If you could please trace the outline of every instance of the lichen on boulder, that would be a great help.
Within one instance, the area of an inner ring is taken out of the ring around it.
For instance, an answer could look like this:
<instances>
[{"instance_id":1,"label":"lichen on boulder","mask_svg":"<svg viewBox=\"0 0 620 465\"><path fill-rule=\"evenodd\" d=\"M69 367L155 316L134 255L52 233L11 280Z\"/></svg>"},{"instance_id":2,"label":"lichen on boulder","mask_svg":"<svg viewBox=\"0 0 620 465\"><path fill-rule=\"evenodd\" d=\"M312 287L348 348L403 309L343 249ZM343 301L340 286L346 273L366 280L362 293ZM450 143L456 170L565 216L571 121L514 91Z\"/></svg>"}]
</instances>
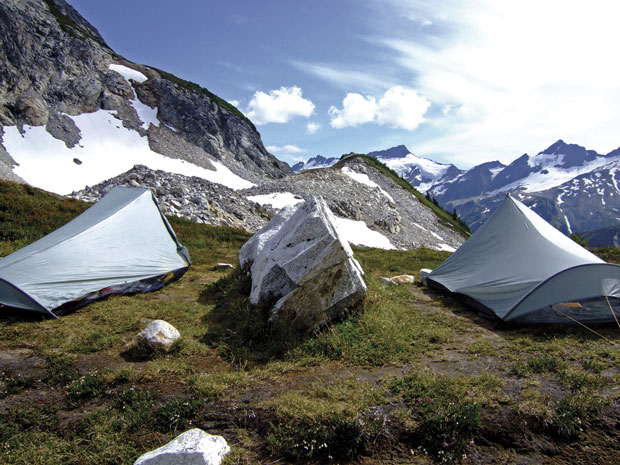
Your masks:
<instances>
[{"instance_id":1,"label":"lichen on boulder","mask_svg":"<svg viewBox=\"0 0 620 465\"><path fill-rule=\"evenodd\" d=\"M250 300L253 305L269 308L270 321L290 327L302 332L316 328L339 316L347 309L364 299L367 289L362 276L363 271L346 240L341 237L335 224L334 215L321 197L314 197L295 209L285 208L241 248L239 255L241 268L250 271L252 282Z\"/></svg>"}]
</instances>

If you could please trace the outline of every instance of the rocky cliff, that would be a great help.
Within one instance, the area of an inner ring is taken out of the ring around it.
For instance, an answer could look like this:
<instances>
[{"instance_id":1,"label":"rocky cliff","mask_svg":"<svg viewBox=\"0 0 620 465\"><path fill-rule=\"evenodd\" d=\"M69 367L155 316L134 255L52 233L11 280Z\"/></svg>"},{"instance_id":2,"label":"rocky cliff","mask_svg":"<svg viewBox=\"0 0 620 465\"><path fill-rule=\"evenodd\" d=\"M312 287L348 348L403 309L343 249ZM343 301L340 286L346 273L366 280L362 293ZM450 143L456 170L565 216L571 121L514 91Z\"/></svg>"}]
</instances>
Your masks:
<instances>
[{"instance_id":1,"label":"rocky cliff","mask_svg":"<svg viewBox=\"0 0 620 465\"><path fill-rule=\"evenodd\" d=\"M63 0L3 0L0 4L0 124L3 136L7 127L17 126L21 133L26 126L44 126L49 134L69 147L80 145L81 133L72 116L104 110L111 111L124 128L135 131L147 138L150 150L168 157L180 159L211 170L210 160L220 161L239 176L252 182L268 177L278 178L291 172L288 166L267 152L253 124L233 106L200 86L151 67L132 63L111 50L97 31ZM16 180L13 169L17 162L4 143L0 153L0 177ZM156 124L146 124L138 112L139 104L156 111ZM147 79L131 80L114 70L110 65L121 65L142 75Z\"/></svg>"}]
</instances>

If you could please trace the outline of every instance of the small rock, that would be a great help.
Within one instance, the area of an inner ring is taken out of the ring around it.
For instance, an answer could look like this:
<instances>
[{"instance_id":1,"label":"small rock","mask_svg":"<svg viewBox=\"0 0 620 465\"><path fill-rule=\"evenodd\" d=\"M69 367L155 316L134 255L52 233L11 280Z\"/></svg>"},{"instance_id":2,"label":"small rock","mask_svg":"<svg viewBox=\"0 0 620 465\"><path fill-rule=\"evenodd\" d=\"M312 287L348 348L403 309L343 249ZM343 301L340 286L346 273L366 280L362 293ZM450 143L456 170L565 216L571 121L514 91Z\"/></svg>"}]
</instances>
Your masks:
<instances>
[{"instance_id":1,"label":"small rock","mask_svg":"<svg viewBox=\"0 0 620 465\"><path fill-rule=\"evenodd\" d=\"M409 275L403 274L404 275L400 275L392 277L391 280L397 283L413 284L415 280L415 278L413 275Z\"/></svg>"},{"instance_id":2,"label":"small rock","mask_svg":"<svg viewBox=\"0 0 620 465\"><path fill-rule=\"evenodd\" d=\"M154 320L146 326L147 327L136 336L136 340L144 340L149 345L154 348L164 348L168 347L178 340L181 336L178 330L164 320Z\"/></svg>"},{"instance_id":3,"label":"small rock","mask_svg":"<svg viewBox=\"0 0 620 465\"><path fill-rule=\"evenodd\" d=\"M379 277L379 281L380 281L386 284L398 284L395 281L390 278L384 277Z\"/></svg>"},{"instance_id":4,"label":"small rock","mask_svg":"<svg viewBox=\"0 0 620 465\"><path fill-rule=\"evenodd\" d=\"M433 271L430 269L420 269L420 278L421 282L424 286L428 286L426 277Z\"/></svg>"},{"instance_id":5,"label":"small rock","mask_svg":"<svg viewBox=\"0 0 620 465\"><path fill-rule=\"evenodd\" d=\"M220 436L211 435L197 428L194 428L178 436L170 442L160 448L144 454L135 461L134 465L219 465L222 461L223 457L230 452L230 448L224 438Z\"/></svg>"}]
</instances>

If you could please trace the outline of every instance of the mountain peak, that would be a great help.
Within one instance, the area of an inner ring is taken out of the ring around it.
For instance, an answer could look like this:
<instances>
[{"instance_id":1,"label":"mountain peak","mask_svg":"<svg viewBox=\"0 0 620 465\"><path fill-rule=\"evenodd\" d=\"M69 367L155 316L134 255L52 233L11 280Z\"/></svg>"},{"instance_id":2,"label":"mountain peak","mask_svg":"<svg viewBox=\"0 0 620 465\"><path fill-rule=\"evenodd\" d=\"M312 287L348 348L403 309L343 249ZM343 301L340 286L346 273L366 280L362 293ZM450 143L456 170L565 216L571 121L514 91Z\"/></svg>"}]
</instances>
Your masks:
<instances>
[{"instance_id":1,"label":"mountain peak","mask_svg":"<svg viewBox=\"0 0 620 465\"><path fill-rule=\"evenodd\" d=\"M403 145L399 145L385 150L369 152L368 155L375 158L401 158L411 153L407 147Z\"/></svg>"}]
</instances>

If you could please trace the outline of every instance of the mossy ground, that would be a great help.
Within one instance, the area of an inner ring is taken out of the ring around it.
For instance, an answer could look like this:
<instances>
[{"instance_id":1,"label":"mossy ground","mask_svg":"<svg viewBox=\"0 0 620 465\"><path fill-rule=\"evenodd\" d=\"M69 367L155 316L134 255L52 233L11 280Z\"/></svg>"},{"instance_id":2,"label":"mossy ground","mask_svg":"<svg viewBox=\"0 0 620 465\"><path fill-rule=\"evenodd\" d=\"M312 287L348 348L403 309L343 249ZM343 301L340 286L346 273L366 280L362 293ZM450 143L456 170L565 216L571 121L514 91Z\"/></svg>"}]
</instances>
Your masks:
<instances>
[{"instance_id":1,"label":"mossy ground","mask_svg":"<svg viewBox=\"0 0 620 465\"><path fill-rule=\"evenodd\" d=\"M233 449L225 464L308 463L405 464L453 461L465 463L617 463L620 446L620 378L619 359L620 329L613 326L596 328L607 340L579 327L501 329L454 300L417 285L385 285L377 278L437 267L449 254L425 249L403 252L356 248L354 252L366 272L368 299L325 331L302 338L272 329L247 301L247 283L238 272L237 252L249 236L240 230L204 226L173 218L170 222L192 257L193 265L182 279L154 293L105 299L54 320L3 313L0 317L0 464L131 464L143 452L160 446L192 426L224 436ZM10 184L0 184L0 211L3 231L13 231L0 241L0 249L4 255L48 232L86 207ZM131 349L133 338L151 319L164 319L180 329L182 340L172 353L139 358ZM27 228L29 214L49 226ZM228 262L237 267L230 271L214 269L217 262ZM606 260L617 260L620 253L605 249ZM37 198L29 207L23 195Z\"/></svg>"}]
</instances>

